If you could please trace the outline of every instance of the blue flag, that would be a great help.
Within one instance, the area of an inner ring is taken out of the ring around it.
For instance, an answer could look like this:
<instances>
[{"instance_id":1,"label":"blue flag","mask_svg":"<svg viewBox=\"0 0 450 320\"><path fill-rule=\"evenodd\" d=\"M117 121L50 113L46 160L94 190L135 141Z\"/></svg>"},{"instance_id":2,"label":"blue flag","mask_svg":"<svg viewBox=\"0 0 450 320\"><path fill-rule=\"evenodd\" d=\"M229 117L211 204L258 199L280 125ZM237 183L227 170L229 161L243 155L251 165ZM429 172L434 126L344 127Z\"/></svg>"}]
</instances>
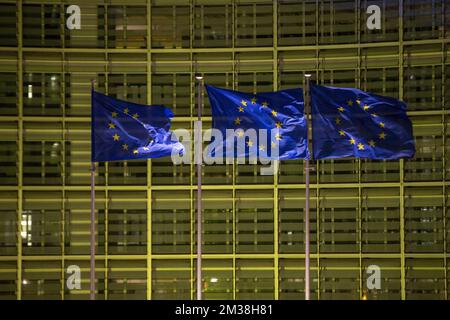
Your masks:
<instances>
[{"instance_id":1,"label":"blue flag","mask_svg":"<svg viewBox=\"0 0 450 320\"><path fill-rule=\"evenodd\" d=\"M306 120L304 114L304 105L302 89L291 89L266 93L252 94L223 89L207 85L206 87L212 110L212 127L221 131L223 136L223 141L215 141L210 145L215 145L215 148L211 149L209 154L213 157L221 154L228 158L238 158L252 156L269 159L292 159L309 157L307 142L307 133ZM256 138L248 133L253 130L257 134ZM244 144L244 148L238 147ZM263 131L267 133L264 137Z\"/></svg>"},{"instance_id":2,"label":"blue flag","mask_svg":"<svg viewBox=\"0 0 450 320\"><path fill-rule=\"evenodd\" d=\"M171 155L172 153L181 155L184 151L183 145L177 141L171 139L170 125L173 114L171 110L163 106L149 106L132 103L115 99L94 91L92 91L92 111L91 146L92 162L102 161L125 160L148 158L157 158Z\"/></svg>"},{"instance_id":3,"label":"blue flag","mask_svg":"<svg viewBox=\"0 0 450 320\"><path fill-rule=\"evenodd\" d=\"M338 158L348 157L378 159L385 159L412 158L415 153L415 145L412 130L412 125L406 113L406 104L393 98L380 96L357 89L351 88L341 88L312 85L311 90L312 122L312 136L313 154L315 159Z\"/></svg>"}]
</instances>

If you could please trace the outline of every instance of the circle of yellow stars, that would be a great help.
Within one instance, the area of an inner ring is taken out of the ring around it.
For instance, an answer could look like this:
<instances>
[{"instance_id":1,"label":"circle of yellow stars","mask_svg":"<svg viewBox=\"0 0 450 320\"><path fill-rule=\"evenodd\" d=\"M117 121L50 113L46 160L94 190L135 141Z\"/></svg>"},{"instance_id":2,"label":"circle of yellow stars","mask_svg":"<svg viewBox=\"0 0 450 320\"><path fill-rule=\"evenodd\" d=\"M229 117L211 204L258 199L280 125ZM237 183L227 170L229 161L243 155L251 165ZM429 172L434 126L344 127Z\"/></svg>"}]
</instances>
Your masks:
<instances>
[{"instance_id":1,"label":"circle of yellow stars","mask_svg":"<svg viewBox=\"0 0 450 320\"><path fill-rule=\"evenodd\" d=\"M130 148L128 144L126 143L120 143L121 137L116 131L112 136L113 141L115 142L119 142L121 146L121 150L124 152L128 152ZM112 130L117 129L117 124L113 120L118 118L119 113L116 111L112 111L111 114L111 121L107 124L108 126L108 130ZM125 108L121 111L126 115L130 115L130 111L129 108ZM137 119L141 116L137 113L135 113L131 115L133 119ZM135 156L139 154L139 150L137 149L133 149L132 152ZM146 151L150 150L149 149L148 147L143 147L142 149Z\"/></svg>"},{"instance_id":2,"label":"circle of yellow stars","mask_svg":"<svg viewBox=\"0 0 450 320\"><path fill-rule=\"evenodd\" d=\"M274 119L275 125L275 129L282 129L282 122L278 118L278 112L270 108L268 102L264 100L260 103L262 108L269 108L271 117ZM239 113L246 113L246 108L249 104L253 105L257 105L257 99L256 95L249 100L242 99L237 107ZM271 148L275 148L278 141L282 140L282 136L279 131L275 135L275 141L271 141ZM236 126L241 125L243 119L239 116L234 119L234 123ZM237 137L240 138L244 137L244 130L240 128L236 132ZM255 143L251 140L246 142L248 147L252 147ZM261 145L257 148L261 151L265 151L267 146Z\"/></svg>"},{"instance_id":3,"label":"circle of yellow stars","mask_svg":"<svg viewBox=\"0 0 450 320\"><path fill-rule=\"evenodd\" d=\"M356 146L358 150L366 150L366 147L370 147L374 148L377 144L377 139L379 143L380 142L386 139L388 135L383 130L385 127L385 123L381 121L377 121L378 115L373 112L369 115L375 120L382 131L378 134L376 140L372 139L367 142L367 145L361 142L358 142L352 137L348 140L350 144ZM358 98L354 101L348 99L344 105L351 107L355 104L367 112L372 108L368 104L364 103ZM334 118L334 123L339 127L342 123L341 113L344 113L345 109L343 105L342 105L337 108L338 116ZM344 137L348 134L342 129L338 130L339 135Z\"/></svg>"}]
</instances>

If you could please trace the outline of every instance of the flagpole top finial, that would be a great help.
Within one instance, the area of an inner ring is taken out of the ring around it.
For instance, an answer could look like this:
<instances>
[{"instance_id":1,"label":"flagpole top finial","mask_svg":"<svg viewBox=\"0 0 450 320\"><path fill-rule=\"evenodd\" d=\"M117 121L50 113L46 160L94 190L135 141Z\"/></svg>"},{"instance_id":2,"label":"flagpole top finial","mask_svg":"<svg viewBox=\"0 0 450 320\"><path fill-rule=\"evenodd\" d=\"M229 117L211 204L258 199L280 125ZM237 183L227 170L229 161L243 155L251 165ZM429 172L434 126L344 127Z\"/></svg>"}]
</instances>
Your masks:
<instances>
[{"instance_id":1,"label":"flagpole top finial","mask_svg":"<svg viewBox=\"0 0 450 320\"><path fill-rule=\"evenodd\" d=\"M303 75L307 78L309 78L313 75L309 73L307 73Z\"/></svg>"},{"instance_id":2,"label":"flagpole top finial","mask_svg":"<svg viewBox=\"0 0 450 320\"><path fill-rule=\"evenodd\" d=\"M203 78L203 76L199 74L200 75L196 75L195 78L198 80L202 80Z\"/></svg>"}]
</instances>

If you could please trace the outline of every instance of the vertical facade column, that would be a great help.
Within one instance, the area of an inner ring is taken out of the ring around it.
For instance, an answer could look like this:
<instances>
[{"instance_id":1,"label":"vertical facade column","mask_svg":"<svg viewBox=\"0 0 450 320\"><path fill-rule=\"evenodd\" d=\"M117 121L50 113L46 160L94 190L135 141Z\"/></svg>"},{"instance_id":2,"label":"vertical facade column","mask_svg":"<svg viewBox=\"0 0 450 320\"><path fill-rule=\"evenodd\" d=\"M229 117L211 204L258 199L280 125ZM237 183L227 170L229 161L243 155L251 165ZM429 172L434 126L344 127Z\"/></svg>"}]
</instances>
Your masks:
<instances>
[{"instance_id":1,"label":"vertical facade column","mask_svg":"<svg viewBox=\"0 0 450 320\"><path fill-rule=\"evenodd\" d=\"M400 235L401 275L401 299L404 300L406 299L406 289L405 250L405 215L404 186L404 161L402 158L400 161L400 211L399 220L400 218ZM404 53L403 38L403 0L399 0L399 61L398 59L399 67L399 99L402 100L404 99L404 93L403 89L404 83L403 79L404 75L404 59L403 57Z\"/></svg>"},{"instance_id":2,"label":"vertical facade column","mask_svg":"<svg viewBox=\"0 0 450 320\"><path fill-rule=\"evenodd\" d=\"M104 269L103 273L104 277L104 286L103 288L104 292L103 299L108 301L109 293L109 285L108 281L109 277L109 162L104 162L105 185L104 212L104 251L103 249L104 257ZM109 93L109 54L107 50L109 45L108 38L108 4L104 4L104 9L105 18L104 27L104 62L104 86L105 94L108 95ZM97 216L98 233L98 237L100 237L99 217L99 213ZM97 289L99 295L100 293L100 278L97 281ZM97 84L99 88L101 85L100 78L97 74ZM98 175L100 176L100 171L99 169ZM100 164L99 162L98 167L100 169ZM98 14L98 9L96 11ZM100 244L98 247L100 248Z\"/></svg>"},{"instance_id":3,"label":"vertical facade column","mask_svg":"<svg viewBox=\"0 0 450 320\"><path fill-rule=\"evenodd\" d=\"M444 254L444 272L445 276L444 280L445 300L449 300L449 287L448 270L449 266L447 261L448 239L448 235L447 230L448 226L447 217L448 213L447 209L448 201L448 187L446 184L446 173L447 163L446 159L447 139L447 116L445 112L446 104L446 97L445 93L447 84L446 77L447 49L448 45L445 41L446 37L445 20L446 1L442 0L441 5L441 18L442 32L441 37L442 41L441 50L442 48L441 67L441 89L440 87L442 118L442 168L445 168L442 172L443 211L442 220L443 218L443 231L444 248L443 246Z\"/></svg>"},{"instance_id":4,"label":"vertical facade column","mask_svg":"<svg viewBox=\"0 0 450 320\"><path fill-rule=\"evenodd\" d=\"M273 178L274 182L274 190L273 199L274 213L273 217L274 225L274 271L274 299L277 300L279 299L279 222L279 206L278 208L279 200L278 202L279 194L278 183L279 161L276 160L274 165L275 169ZM279 69L278 46L278 1L274 0L273 3L273 58L273 90L276 91L278 90L278 86L279 78L278 80Z\"/></svg>"},{"instance_id":5,"label":"vertical facade column","mask_svg":"<svg viewBox=\"0 0 450 320\"><path fill-rule=\"evenodd\" d=\"M359 264L359 293L360 299L364 297L365 292L363 279L364 275L362 253L362 190L361 186L362 178L362 161L359 157L356 161L358 168L358 213L357 218L358 238ZM356 87L361 89L362 67L361 40L361 18L360 20L361 4L359 0L355 0L355 32L357 37L358 47L358 62L356 78Z\"/></svg>"},{"instance_id":6,"label":"vertical facade column","mask_svg":"<svg viewBox=\"0 0 450 320\"><path fill-rule=\"evenodd\" d=\"M361 185L362 181L362 159L358 158L356 161L358 168L358 214L357 218L358 226L358 237L359 263L359 295L360 299L366 299L366 291L364 288L364 283L363 278L365 274L363 268L364 266L362 257L363 255L362 250L363 250L362 241L362 189ZM361 88L361 68L362 62L361 53L361 49L362 48L358 47L358 67L356 85L357 88ZM360 27L359 14L358 14L357 27L358 42L360 45L360 34L361 32ZM356 4L358 13L361 9L360 8L357 1Z\"/></svg>"},{"instance_id":7,"label":"vertical facade column","mask_svg":"<svg viewBox=\"0 0 450 320\"><path fill-rule=\"evenodd\" d=\"M109 162L104 162L105 170L105 203L104 222L105 226L104 237L105 241L104 246L104 252L105 256L104 261L105 266L104 271L104 298L106 301L109 297ZM109 54L106 50L104 55L105 61L105 85L105 94L108 95L109 93ZM104 6L105 18L105 24L104 28L105 36L105 49L107 49L109 45L108 37L109 35L108 24L109 16L108 12L109 8L106 2Z\"/></svg>"},{"instance_id":8,"label":"vertical facade column","mask_svg":"<svg viewBox=\"0 0 450 320\"><path fill-rule=\"evenodd\" d=\"M320 172L319 160L315 161L316 169L315 167L316 173L316 240L316 266L317 274L316 272L317 284L317 300L320 300L321 296L321 274L320 247L321 241L320 226L321 228L320 219L320 187L319 170ZM316 0L315 7L315 42L316 46L315 55L315 68L314 66L316 84L320 84L320 79L319 77L320 73L320 65L319 58L320 54L319 45L319 36L320 30L319 26L321 5ZM309 131L308 135L312 133Z\"/></svg>"},{"instance_id":9,"label":"vertical facade column","mask_svg":"<svg viewBox=\"0 0 450 320\"><path fill-rule=\"evenodd\" d=\"M232 221L233 225L232 230L233 234L232 251L232 265L233 269L232 274L232 280L233 300L236 300L236 293L237 289L236 284L236 239L237 241L236 232L236 182L237 170L236 159L232 159L232 182L233 186L232 193L232 202L233 200L232 209ZM236 90L237 82L237 66L235 50L236 28L236 7L235 0L232 0L231 5L231 24L232 28L231 33L231 41L233 50L232 53L233 64L232 65L232 90Z\"/></svg>"},{"instance_id":10,"label":"vertical facade column","mask_svg":"<svg viewBox=\"0 0 450 320\"><path fill-rule=\"evenodd\" d=\"M190 228L191 241L190 248L190 264L191 268L190 272L191 282L190 299L194 300L196 296L195 269L195 256L194 252L195 248L195 199L194 195L195 193L194 184L196 173L195 161L196 157L195 152L196 148L195 143L195 135L194 131L195 125L196 101L195 94L196 90L195 76L198 67L196 62L194 62L194 56L192 51L193 43L193 35L194 13L195 0L189 0L189 42L190 40L189 48L189 52L191 64L190 69L190 79L191 97L190 104L191 106L190 111L191 121L190 121L192 137L191 146L191 150L194 150L191 155L191 161L190 168L191 172L190 191L190 221L191 219ZM176 39L176 25L174 19L174 39ZM174 83L174 88L176 88L176 83Z\"/></svg>"},{"instance_id":11,"label":"vertical facade column","mask_svg":"<svg viewBox=\"0 0 450 320\"><path fill-rule=\"evenodd\" d=\"M147 231L147 267L146 300L152 300L152 163L151 159L147 159ZM151 34L152 22L151 17L152 13L151 6L152 2L151 0L147 0L147 45L146 43L147 51L147 93L147 104L152 104L152 65L151 44L151 40L152 32Z\"/></svg>"},{"instance_id":12,"label":"vertical facade column","mask_svg":"<svg viewBox=\"0 0 450 320\"><path fill-rule=\"evenodd\" d=\"M17 97L18 119L18 135L17 139L18 149L17 167L18 183L18 198L17 221L17 279L16 288L17 300L22 300L22 223L23 201L23 41L22 43L23 35L23 25L22 20L23 16L22 0L17 0L16 31L18 47L17 64Z\"/></svg>"},{"instance_id":13,"label":"vertical facade column","mask_svg":"<svg viewBox=\"0 0 450 320\"><path fill-rule=\"evenodd\" d=\"M64 50L61 54L61 77L59 78L61 89L60 95L62 112L62 140L61 144L62 148L62 161L61 165L62 169L62 185L61 228L61 277L61 299L65 301L65 290L66 286L65 277L65 236L66 214L65 210L66 206L65 200L66 196L66 178L67 174L66 167L66 138L67 134L66 123L66 87L65 62L66 56ZM60 5L60 23L61 39L63 48L66 48L65 37L65 5Z\"/></svg>"}]
</instances>

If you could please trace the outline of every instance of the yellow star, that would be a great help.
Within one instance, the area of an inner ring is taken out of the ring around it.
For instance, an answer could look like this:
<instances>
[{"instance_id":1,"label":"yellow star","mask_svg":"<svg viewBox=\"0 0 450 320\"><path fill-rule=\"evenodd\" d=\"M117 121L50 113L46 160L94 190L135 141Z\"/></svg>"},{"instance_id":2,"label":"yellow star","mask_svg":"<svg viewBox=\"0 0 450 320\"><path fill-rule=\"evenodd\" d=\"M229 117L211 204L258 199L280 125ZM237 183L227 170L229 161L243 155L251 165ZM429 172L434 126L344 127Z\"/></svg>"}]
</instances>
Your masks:
<instances>
[{"instance_id":1,"label":"yellow star","mask_svg":"<svg viewBox=\"0 0 450 320\"><path fill-rule=\"evenodd\" d=\"M343 107L339 107L338 110L338 111L343 112L344 110L344 108Z\"/></svg>"},{"instance_id":2,"label":"yellow star","mask_svg":"<svg viewBox=\"0 0 450 320\"><path fill-rule=\"evenodd\" d=\"M280 134L278 132L275 136L276 140L281 140L282 138Z\"/></svg>"},{"instance_id":3,"label":"yellow star","mask_svg":"<svg viewBox=\"0 0 450 320\"><path fill-rule=\"evenodd\" d=\"M252 147L253 145L253 143L250 139L247 143L247 146Z\"/></svg>"},{"instance_id":4,"label":"yellow star","mask_svg":"<svg viewBox=\"0 0 450 320\"><path fill-rule=\"evenodd\" d=\"M275 110L271 110L273 111L271 112L274 117L277 117L277 112Z\"/></svg>"},{"instance_id":5,"label":"yellow star","mask_svg":"<svg viewBox=\"0 0 450 320\"><path fill-rule=\"evenodd\" d=\"M240 131L237 131L237 136L239 137L243 137L244 136L244 132L242 130L238 130Z\"/></svg>"},{"instance_id":6,"label":"yellow star","mask_svg":"<svg viewBox=\"0 0 450 320\"><path fill-rule=\"evenodd\" d=\"M255 98L257 97L253 97L251 100L252 105L253 104L256 104L257 99Z\"/></svg>"},{"instance_id":7,"label":"yellow star","mask_svg":"<svg viewBox=\"0 0 450 320\"><path fill-rule=\"evenodd\" d=\"M341 122L341 119L340 118L336 118L335 121L335 122L338 126Z\"/></svg>"},{"instance_id":8,"label":"yellow star","mask_svg":"<svg viewBox=\"0 0 450 320\"><path fill-rule=\"evenodd\" d=\"M109 129L114 129L116 127L114 123L110 122L108 125Z\"/></svg>"},{"instance_id":9,"label":"yellow star","mask_svg":"<svg viewBox=\"0 0 450 320\"><path fill-rule=\"evenodd\" d=\"M276 128L279 128L277 129L281 128L282 124L281 122L276 122L275 126L276 124Z\"/></svg>"},{"instance_id":10,"label":"yellow star","mask_svg":"<svg viewBox=\"0 0 450 320\"><path fill-rule=\"evenodd\" d=\"M127 144L123 144L122 146L123 150L128 150L128 145Z\"/></svg>"},{"instance_id":11,"label":"yellow star","mask_svg":"<svg viewBox=\"0 0 450 320\"><path fill-rule=\"evenodd\" d=\"M354 142L356 142L353 138L349 140L350 144L352 144L352 145L356 143Z\"/></svg>"},{"instance_id":12,"label":"yellow star","mask_svg":"<svg viewBox=\"0 0 450 320\"><path fill-rule=\"evenodd\" d=\"M262 145L260 146L259 147L260 152L261 151L265 151L265 147L266 146Z\"/></svg>"},{"instance_id":13,"label":"yellow star","mask_svg":"<svg viewBox=\"0 0 450 320\"><path fill-rule=\"evenodd\" d=\"M268 102L264 101L263 103L262 101L262 106L265 107L269 106L268 105Z\"/></svg>"},{"instance_id":14,"label":"yellow star","mask_svg":"<svg viewBox=\"0 0 450 320\"><path fill-rule=\"evenodd\" d=\"M242 107L237 108L239 109L239 112L244 112L244 108Z\"/></svg>"},{"instance_id":15,"label":"yellow star","mask_svg":"<svg viewBox=\"0 0 450 320\"><path fill-rule=\"evenodd\" d=\"M112 117L115 117L113 118L117 117L118 113L116 112L112 112Z\"/></svg>"},{"instance_id":16,"label":"yellow star","mask_svg":"<svg viewBox=\"0 0 450 320\"><path fill-rule=\"evenodd\" d=\"M359 106L361 102L360 99L356 99L356 102Z\"/></svg>"},{"instance_id":17,"label":"yellow star","mask_svg":"<svg viewBox=\"0 0 450 320\"><path fill-rule=\"evenodd\" d=\"M115 133L113 137L114 141L118 141L120 138L120 137L116 132L116 135Z\"/></svg>"},{"instance_id":18,"label":"yellow star","mask_svg":"<svg viewBox=\"0 0 450 320\"><path fill-rule=\"evenodd\" d=\"M378 115L374 113L370 115L374 116L372 117L378 117Z\"/></svg>"},{"instance_id":19,"label":"yellow star","mask_svg":"<svg viewBox=\"0 0 450 320\"><path fill-rule=\"evenodd\" d=\"M129 110L128 108L125 108L123 112L126 114L128 114Z\"/></svg>"},{"instance_id":20,"label":"yellow star","mask_svg":"<svg viewBox=\"0 0 450 320\"><path fill-rule=\"evenodd\" d=\"M379 134L379 138L384 140L386 136L387 135L383 132Z\"/></svg>"},{"instance_id":21,"label":"yellow star","mask_svg":"<svg viewBox=\"0 0 450 320\"><path fill-rule=\"evenodd\" d=\"M242 100L241 103L243 106L247 106L247 102L244 100Z\"/></svg>"},{"instance_id":22,"label":"yellow star","mask_svg":"<svg viewBox=\"0 0 450 320\"><path fill-rule=\"evenodd\" d=\"M364 110L368 110L370 108L366 103L363 108Z\"/></svg>"},{"instance_id":23,"label":"yellow star","mask_svg":"<svg viewBox=\"0 0 450 320\"><path fill-rule=\"evenodd\" d=\"M358 149L360 150L364 150L364 145L361 143L358 144Z\"/></svg>"},{"instance_id":24,"label":"yellow star","mask_svg":"<svg viewBox=\"0 0 450 320\"><path fill-rule=\"evenodd\" d=\"M385 127L385 124L382 122L381 123L380 121L379 126L383 128Z\"/></svg>"},{"instance_id":25,"label":"yellow star","mask_svg":"<svg viewBox=\"0 0 450 320\"><path fill-rule=\"evenodd\" d=\"M369 144L371 147L375 147L376 144L375 141L371 140L370 139Z\"/></svg>"},{"instance_id":26,"label":"yellow star","mask_svg":"<svg viewBox=\"0 0 450 320\"><path fill-rule=\"evenodd\" d=\"M345 136L345 132L342 130L340 130L339 133L341 136Z\"/></svg>"},{"instance_id":27,"label":"yellow star","mask_svg":"<svg viewBox=\"0 0 450 320\"><path fill-rule=\"evenodd\" d=\"M136 148L133 152L134 155L135 153L135 155L139 153L137 149Z\"/></svg>"},{"instance_id":28,"label":"yellow star","mask_svg":"<svg viewBox=\"0 0 450 320\"><path fill-rule=\"evenodd\" d=\"M136 112L133 116L134 119L137 119L139 116Z\"/></svg>"},{"instance_id":29,"label":"yellow star","mask_svg":"<svg viewBox=\"0 0 450 320\"><path fill-rule=\"evenodd\" d=\"M235 124L238 125L241 123L241 120L238 116L234 121Z\"/></svg>"},{"instance_id":30,"label":"yellow star","mask_svg":"<svg viewBox=\"0 0 450 320\"><path fill-rule=\"evenodd\" d=\"M351 106L353 105L353 102L350 100L348 100L347 103L350 107Z\"/></svg>"},{"instance_id":31,"label":"yellow star","mask_svg":"<svg viewBox=\"0 0 450 320\"><path fill-rule=\"evenodd\" d=\"M273 140L271 143L271 147L274 148L276 147L276 144Z\"/></svg>"}]
</instances>

